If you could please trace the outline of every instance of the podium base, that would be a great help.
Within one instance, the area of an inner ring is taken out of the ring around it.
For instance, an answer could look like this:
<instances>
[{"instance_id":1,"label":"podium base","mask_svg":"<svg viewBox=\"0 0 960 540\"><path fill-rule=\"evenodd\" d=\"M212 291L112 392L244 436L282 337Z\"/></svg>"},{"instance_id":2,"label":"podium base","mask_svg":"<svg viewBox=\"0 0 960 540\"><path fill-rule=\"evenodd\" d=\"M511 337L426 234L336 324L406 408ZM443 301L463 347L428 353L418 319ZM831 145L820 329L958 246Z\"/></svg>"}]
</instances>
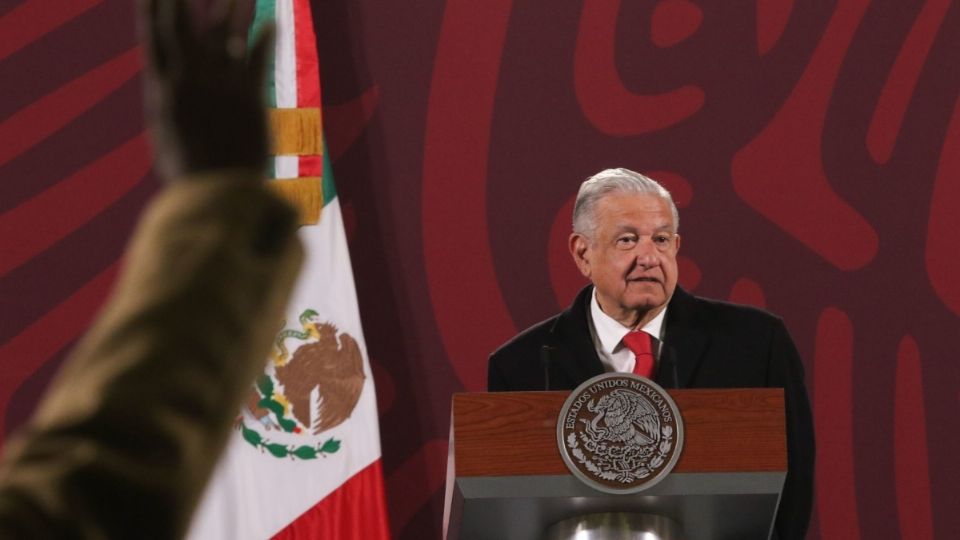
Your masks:
<instances>
[{"instance_id":1,"label":"podium base","mask_svg":"<svg viewBox=\"0 0 960 540\"><path fill-rule=\"evenodd\" d=\"M621 513L594 513L563 520L552 525L545 531L544 540L679 540L683 538L680 526L674 521L666 517L658 515L620 512Z\"/></svg>"}]
</instances>

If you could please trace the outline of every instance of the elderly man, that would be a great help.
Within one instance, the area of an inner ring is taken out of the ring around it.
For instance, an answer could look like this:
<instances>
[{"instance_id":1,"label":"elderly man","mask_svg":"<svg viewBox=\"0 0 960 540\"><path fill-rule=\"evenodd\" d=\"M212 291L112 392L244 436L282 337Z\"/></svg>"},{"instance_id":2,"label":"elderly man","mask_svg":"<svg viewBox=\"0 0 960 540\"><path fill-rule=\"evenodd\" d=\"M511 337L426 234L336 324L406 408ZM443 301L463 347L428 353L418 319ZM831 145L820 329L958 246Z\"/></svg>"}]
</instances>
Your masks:
<instances>
[{"instance_id":1,"label":"elderly man","mask_svg":"<svg viewBox=\"0 0 960 540\"><path fill-rule=\"evenodd\" d=\"M580 272L593 283L582 290L567 310L522 332L490 356L487 387L491 391L513 391L574 388L589 378L605 372L630 372L651 378L667 388L782 387L785 391L788 436L788 474L775 525L775 536L783 540L804 537L811 510L814 449L813 430L801 359L781 319L762 310L693 296L677 286L678 272L676 258L681 242L678 212L669 192L652 179L627 169L608 169L583 182L575 203L569 249Z\"/></svg>"}]
</instances>

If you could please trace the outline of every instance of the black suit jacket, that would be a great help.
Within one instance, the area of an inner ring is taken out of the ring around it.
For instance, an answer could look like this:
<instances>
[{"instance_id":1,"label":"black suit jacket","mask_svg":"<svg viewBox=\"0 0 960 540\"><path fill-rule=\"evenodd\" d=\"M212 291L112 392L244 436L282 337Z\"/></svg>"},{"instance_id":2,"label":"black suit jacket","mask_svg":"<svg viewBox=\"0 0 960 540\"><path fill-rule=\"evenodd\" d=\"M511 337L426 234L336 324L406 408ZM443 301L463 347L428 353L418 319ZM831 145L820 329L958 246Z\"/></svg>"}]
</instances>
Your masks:
<instances>
[{"instance_id":1,"label":"black suit jacket","mask_svg":"<svg viewBox=\"0 0 960 540\"><path fill-rule=\"evenodd\" d=\"M781 319L764 310L696 297L677 287L669 303L665 323L665 337L654 380L666 388L728 388L779 387L785 390L788 460L788 473L776 520L775 536L782 540L804 538L811 511L815 447L811 415L801 359ZM582 290L567 310L522 332L491 355L488 367L488 391L572 390L584 381L605 371L590 336L588 316L593 286Z\"/></svg>"}]
</instances>

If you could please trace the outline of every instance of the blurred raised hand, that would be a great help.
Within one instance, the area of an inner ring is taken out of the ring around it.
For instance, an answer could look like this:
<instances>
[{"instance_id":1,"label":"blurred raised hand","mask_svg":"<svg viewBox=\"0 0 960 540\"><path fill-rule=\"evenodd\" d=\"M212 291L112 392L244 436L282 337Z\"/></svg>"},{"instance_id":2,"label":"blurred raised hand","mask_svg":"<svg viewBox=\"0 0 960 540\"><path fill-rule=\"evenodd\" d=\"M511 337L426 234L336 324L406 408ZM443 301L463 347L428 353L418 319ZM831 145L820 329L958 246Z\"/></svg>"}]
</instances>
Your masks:
<instances>
[{"instance_id":1,"label":"blurred raised hand","mask_svg":"<svg viewBox=\"0 0 960 540\"><path fill-rule=\"evenodd\" d=\"M269 149L264 102L264 71L273 42L273 27L266 27L248 49L245 29L240 20L237 0L220 0L201 17L194 17L187 0L142 0L143 6L141 12L147 63L145 88L147 119L152 133L158 169L169 180L208 170L246 168L264 171Z\"/></svg>"}]
</instances>

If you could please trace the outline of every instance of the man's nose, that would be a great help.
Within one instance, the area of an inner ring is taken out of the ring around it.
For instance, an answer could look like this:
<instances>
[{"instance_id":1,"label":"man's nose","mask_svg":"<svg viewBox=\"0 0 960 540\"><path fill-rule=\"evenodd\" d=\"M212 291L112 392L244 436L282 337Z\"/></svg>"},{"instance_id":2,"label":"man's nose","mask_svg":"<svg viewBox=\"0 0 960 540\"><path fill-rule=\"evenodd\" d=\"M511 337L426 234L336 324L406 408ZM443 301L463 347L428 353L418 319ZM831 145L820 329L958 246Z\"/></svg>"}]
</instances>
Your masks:
<instances>
[{"instance_id":1,"label":"man's nose","mask_svg":"<svg viewBox=\"0 0 960 540\"><path fill-rule=\"evenodd\" d=\"M641 237L635 249L638 265L646 267L651 267L659 264L659 259L657 256L658 251L650 236Z\"/></svg>"}]
</instances>

